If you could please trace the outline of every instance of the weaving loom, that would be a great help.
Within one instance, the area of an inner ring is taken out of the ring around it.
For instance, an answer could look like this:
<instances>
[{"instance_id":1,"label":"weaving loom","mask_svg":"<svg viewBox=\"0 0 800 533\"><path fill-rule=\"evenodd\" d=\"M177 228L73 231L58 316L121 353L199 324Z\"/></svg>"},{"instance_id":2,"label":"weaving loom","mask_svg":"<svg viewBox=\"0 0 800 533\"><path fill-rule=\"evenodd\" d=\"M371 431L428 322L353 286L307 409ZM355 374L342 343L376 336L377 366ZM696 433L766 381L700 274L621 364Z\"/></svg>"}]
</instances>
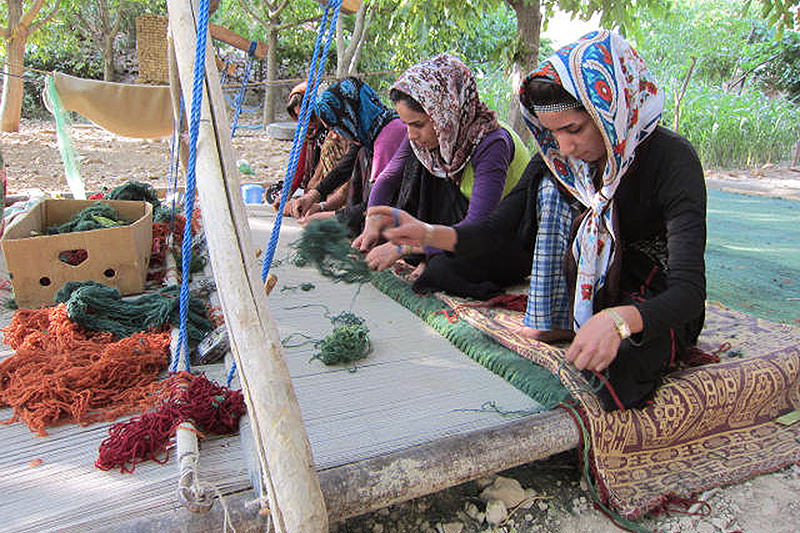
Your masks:
<instances>
[{"instance_id":1,"label":"weaving loom","mask_svg":"<svg viewBox=\"0 0 800 533\"><path fill-rule=\"evenodd\" d=\"M199 197L205 220L214 221L207 230L212 264L250 412L242 427L242 436L202 439L198 482L222 498L207 514L195 514L182 507L176 497L176 458L165 465L142 463L133 475L95 470L92 463L109 424L55 427L46 438L36 438L21 423L0 428L0 486L5 529L16 531L123 531L220 530L230 522L238 528L262 528L274 517L279 531L326 531L328 521L356 515L576 447L581 433L565 410L548 410L467 357L420 320L373 287L364 285L354 299L355 287L330 282L308 269L274 266L281 287L313 282L314 291L273 291L268 304L256 272L258 266L253 242L263 242L272 222L270 214L256 210L244 213L230 140L221 91L209 59L201 136L203 148L198 155ZM325 302L333 313L350 309L367 319L375 349L352 373L348 367L327 367L315 359L312 344L281 350L279 339L300 331L315 339L327 335L331 324L320 309L300 306ZM186 5L169 1L179 74L187 102L191 85L191 46L195 22ZM285 226L275 258L282 259L300 230L291 224ZM797 333L784 328L776 351L797 352ZM509 419L480 407L491 401L505 411L536 412L528 416ZM194 368L222 382L228 369L219 364ZM797 373L786 392L786 400L797 408ZM751 330L770 333L770 325L759 323ZM628 513L633 516L650 502L644 501ZM262 492L249 490L267 478ZM474 320L479 330L491 322ZM266 512L266 492L272 514ZM732 475L719 482L740 479Z\"/></svg>"}]
</instances>

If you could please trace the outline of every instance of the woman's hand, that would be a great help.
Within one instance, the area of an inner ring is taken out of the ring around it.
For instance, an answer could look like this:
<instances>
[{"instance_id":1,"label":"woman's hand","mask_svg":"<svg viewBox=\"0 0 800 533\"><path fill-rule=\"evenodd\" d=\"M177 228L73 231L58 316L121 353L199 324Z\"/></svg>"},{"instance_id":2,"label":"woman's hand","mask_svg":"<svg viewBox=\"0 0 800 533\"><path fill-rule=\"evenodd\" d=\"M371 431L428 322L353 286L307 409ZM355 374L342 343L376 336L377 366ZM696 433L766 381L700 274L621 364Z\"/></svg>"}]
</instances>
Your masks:
<instances>
[{"instance_id":1,"label":"woman's hand","mask_svg":"<svg viewBox=\"0 0 800 533\"><path fill-rule=\"evenodd\" d=\"M372 212L373 208L370 208L366 217L364 229L356 238L351 245L363 252L368 252L377 244L380 239L383 228L392 224L392 220L391 216L383 215Z\"/></svg>"},{"instance_id":2,"label":"woman's hand","mask_svg":"<svg viewBox=\"0 0 800 533\"><path fill-rule=\"evenodd\" d=\"M298 223L302 226L306 225L313 220L321 220L331 218L335 216L335 212L331 211L320 211L298 219Z\"/></svg>"},{"instance_id":3,"label":"woman's hand","mask_svg":"<svg viewBox=\"0 0 800 533\"><path fill-rule=\"evenodd\" d=\"M310 190L303 195L292 202L293 208L292 215L299 219L305 216L310 208L315 205L319 208L320 193L315 189Z\"/></svg>"},{"instance_id":4,"label":"woman's hand","mask_svg":"<svg viewBox=\"0 0 800 533\"><path fill-rule=\"evenodd\" d=\"M290 199L284 204L283 215L288 217L292 217L294 212L293 208L294 204L294 199ZM272 205L273 209L277 212L279 210L281 198L276 198Z\"/></svg>"},{"instance_id":5,"label":"woman's hand","mask_svg":"<svg viewBox=\"0 0 800 533\"><path fill-rule=\"evenodd\" d=\"M368 219L374 220L385 237L393 244L400 245L425 246L424 240L427 232L425 224L404 211L388 206L373 206L368 209L367 214Z\"/></svg>"},{"instance_id":6,"label":"woman's hand","mask_svg":"<svg viewBox=\"0 0 800 533\"><path fill-rule=\"evenodd\" d=\"M374 270L381 271L391 266L398 260L404 256L402 249L398 251L398 246L391 243L385 243L374 248L366 255L366 262L370 269Z\"/></svg>"},{"instance_id":7,"label":"woman's hand","mask_svg":"<svg viewBox=\"0 0 800 533\"><path fill-rule=\"evenodd\" d=\"M567 360L571 362L580 370L586 369L599 372L607 368L617 356L619 347L623 339L611 313L607 311L601 311L592 316L577 332L573 341L566 353ZM641 332L643 328L643 323L641 315L635 306L629 305L613 308L613 312L619 315L627 326L628 334Z\"/></svg>"}]
</instances>

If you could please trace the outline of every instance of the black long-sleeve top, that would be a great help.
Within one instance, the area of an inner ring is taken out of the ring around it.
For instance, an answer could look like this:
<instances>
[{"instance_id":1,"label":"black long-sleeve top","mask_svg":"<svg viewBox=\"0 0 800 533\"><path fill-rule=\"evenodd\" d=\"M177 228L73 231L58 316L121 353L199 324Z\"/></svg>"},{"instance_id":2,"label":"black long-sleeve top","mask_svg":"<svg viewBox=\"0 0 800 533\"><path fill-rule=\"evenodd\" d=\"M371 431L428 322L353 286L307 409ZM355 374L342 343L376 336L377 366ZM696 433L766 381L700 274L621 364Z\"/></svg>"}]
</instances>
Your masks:
<instances>
[{"instance_id":1,"label":"black long-sleeve top","mask_svg":"<svg viewBox=\"0 0 800 533\"><path fill-rule=\"evenodd\" d=\"M621 180L614 197L622 252L619 279L620 292L615 305L627 294L637 292L656 266L660 268L650 286L652 294L644 301L634 302L642 317L644 328L639 340L643 342L672 328L702 321L706 291L704 256L706 237L706 191L702 167L692 145L679 135L659 126L637 149L635 160ZM456 255L482 253L492 249L500 235L516 237L516 242L532 252L536 229L536 192L543 175L549 171L538 154L531 162L520 182L489 217L481 221L456 228L457 234Z\"/></svg>"}]
</instances>

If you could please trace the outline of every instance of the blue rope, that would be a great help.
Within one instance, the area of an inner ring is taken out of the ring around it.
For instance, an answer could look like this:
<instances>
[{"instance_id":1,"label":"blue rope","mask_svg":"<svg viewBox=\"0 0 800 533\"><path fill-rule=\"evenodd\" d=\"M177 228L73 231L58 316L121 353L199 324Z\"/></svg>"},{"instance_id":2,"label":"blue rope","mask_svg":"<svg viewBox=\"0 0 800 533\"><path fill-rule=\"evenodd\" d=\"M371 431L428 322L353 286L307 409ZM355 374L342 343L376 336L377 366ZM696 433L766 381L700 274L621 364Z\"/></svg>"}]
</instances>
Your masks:
<instances>
[{"instance_id":1,"label":"blue rope","mask_svg":"<svg viewBox=\"0 0 800 533\"><path fill-rule=\"evenodd\" d=\"M178 354L173 357L170 368L172 372L177 371L180 354L183 354L185 369L190 370L190 359L186 333L188 316L190 268L192 256L192 244L191 223L193 215L196 185L196 168L197 144L201 111L205 70L205 58L208 29L209 7L209 0L200 0L198 11L198 22L196 48L189 129L190 136L185 195L185 214L186 220L182 245L182 275L180 295L180 328L178 346Z\"/></svg>"},{"instance_id":2,"label":"blue rope","mask_svg":"<svg viewBox=\"0 0 800 533\"><path fill-rule=\"evenodd\" d=\"M283 209L287 200L297 166L302 144L305 138L312 107L316 99L317 91L328 55L328 51L336 25L342 0L330 0L325 9L315 47L307 83L309 89L305 92L302 102L299 121L293 137L293 144L290 154L290 158L284 181L280 205L278 209L274 226L266 250L262 271L262 281L266 281L276 248L283 216ZM328 12L333 7L333 13L319 66L316 65L319 56L320 46L328 17Z\"/></svg>"},{"instance_id":3,"label":"blue rope","mask_svg":"<svg viewBox=\"0 0 800 533\"><path fill-rule=\"evenodd\" d=\"M237 96L235 106L231 131L231 138L233 138L238 128L239 128L238 123L247 86L251 73L252 64L257 43L256 41L252 41L249 48L245 66L245 70L241 87Z\"/></svg>"},{"instance_id":4,"label":"blue rope","mask_svg":"<svg viewBox=\"0 0 800 533\"><path fill-rule=\"evenodd\" d=\"M306 135L307 128L313 104L316 100L317 91L324 69L333 35L335 31L341 5L341 0L329 0L325 7L313 53L307 81L308 90L304 93L297 127L294 134L289 163L284 181L280 203L271 235L266 250L262 271L262 281L266 281L277 246L283 215L283 210L287 200L298 162L301 147ZM234 361L227 376L227 385L230 386L236 371L236 365ZM327 37L323 46L321 59L319 59L320 48L327 29ZM328 24L328 16L332 8L332 13Z\"/></svg>"}]
</instances>

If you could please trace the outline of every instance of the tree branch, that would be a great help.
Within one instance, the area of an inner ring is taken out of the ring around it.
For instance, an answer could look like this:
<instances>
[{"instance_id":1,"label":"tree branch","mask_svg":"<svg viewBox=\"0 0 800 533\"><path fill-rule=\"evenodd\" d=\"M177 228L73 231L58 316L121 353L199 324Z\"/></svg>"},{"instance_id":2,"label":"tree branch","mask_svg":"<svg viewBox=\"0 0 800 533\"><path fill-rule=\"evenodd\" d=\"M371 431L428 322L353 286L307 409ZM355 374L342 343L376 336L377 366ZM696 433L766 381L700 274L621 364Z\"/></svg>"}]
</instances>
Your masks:
<instances>
[{"instance_id":1,"label":"tree branch","mask_svg":"<svg viewBox=\"0 0 800 533\"><path fill-rule=\"evenodd\" d=\"M279 31L290 28L302 25L311 22L315 22L320 20L321 16L312 17L298 21L285 23L285 24L279 25L275 28Z\"/></svg>"},{"instance_id":2,"label":"tree branch","mask_svg":"<svg viewBox=\"0 0 800 533\"><path fill-rule=\"evenodd\" d=\"M288 6L289 0L282 0L280 4L276 8L269 11L269 14L270 18L274 18L280 15L284 9Z\"/></svg>"},{"instance_id":3,"label":"tree branch","mask_svg":"<svg viewBox=\"0 0 800 533\"><path fill-rule=\"evenodd\" d=\"M268 27L269 23L262 19L259 15L255 13L246 0L239 0L240 4L250 16L263 26Z\"/></svg>"},{"instance_id":4,"label":"tree branch","mask_svg":"<svg viewBox=\"0 0 800 533\"><path fill-rule=\"evenodd\" d=\"M38 22L31 27L30 34L36 31L51 20L57 12L60 6L60 0L56 0L54 5L50 12L46 15Z\"/></svg>"}]
</instances>

